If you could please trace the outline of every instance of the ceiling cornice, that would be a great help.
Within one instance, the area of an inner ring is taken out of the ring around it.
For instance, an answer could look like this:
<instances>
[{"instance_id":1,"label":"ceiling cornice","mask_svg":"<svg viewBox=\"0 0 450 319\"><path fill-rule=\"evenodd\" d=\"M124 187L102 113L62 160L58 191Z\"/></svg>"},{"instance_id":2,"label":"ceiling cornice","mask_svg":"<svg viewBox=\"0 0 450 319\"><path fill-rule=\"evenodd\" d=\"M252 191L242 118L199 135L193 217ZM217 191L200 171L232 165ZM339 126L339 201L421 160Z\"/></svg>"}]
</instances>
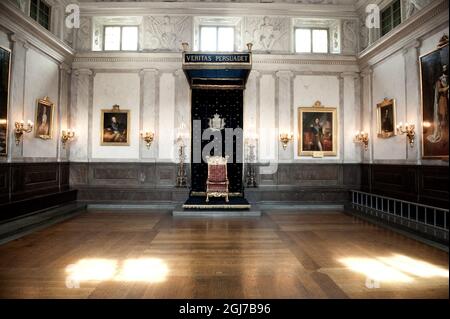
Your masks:
<instances>
[{"instance_id":1,"label":"ceiling cornice","mask_svg":"<svg viewBox=\"0 0 450 319\"><path fill-rule=\"evenodd\" d=\"M70 61L75 53L75 51L69 46L29 17L8 1L0 1L0 16L1 26L11 34L12 34L45 53L57 61L61 63Z\"/></svg>"},{"instance_id":2,"label":"ceiling cornice","mask_svg":"<svg viewBox=\"0 0 450 319\"><path fill-rule=\"evenodd\" d=\"M449 4L448 0L434 0L431 4L417 13L385 36L381 38L359 54L358 57L361 68L363 68L369 65L373 65L381 61L385 58L400 50L409 43L422 37L436 29L444 25L448 26L449 16Z\"/></svg>"},{"instance_id":3,"label":"ceiling cornice","mask_svg":"<svg viewBox=\"0 0 450 319\"><path fill-rule=\"evenodd\" d=\"M99 15L109 16L146 15L163 15L167 14L176 15L184 15L231 16L264 15L298 17L303 17L354 18L358 17L356 10L354 5L312 4L269 3L242 3L228 2L224 3L210 2L110 2L106 3L100 2L84 2L79 4L82 14L90 16Z\"/></svg>"}]
</instances>

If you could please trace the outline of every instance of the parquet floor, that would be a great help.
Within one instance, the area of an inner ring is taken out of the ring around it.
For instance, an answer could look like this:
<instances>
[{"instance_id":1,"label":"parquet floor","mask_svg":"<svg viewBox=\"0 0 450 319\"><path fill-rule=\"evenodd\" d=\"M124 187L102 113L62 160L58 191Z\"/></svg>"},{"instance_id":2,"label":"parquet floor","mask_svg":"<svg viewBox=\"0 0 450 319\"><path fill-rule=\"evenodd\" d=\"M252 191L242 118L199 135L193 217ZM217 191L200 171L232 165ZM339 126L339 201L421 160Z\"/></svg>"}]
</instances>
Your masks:
<instances>
[{"instance_id":1,"label":"parquet floor","mask_svg":"<svg viewBox=\"0 0 450 319\"><path fill-rule=\"evenodd\" d=\"M338 212L285 213L267 212L261 218L199 219L174 218L168 213L149 213L134 211L89 211L69 220L0 246L0 298L449 298L448 254L393 232Z\"/></svg>"}]
</instances>

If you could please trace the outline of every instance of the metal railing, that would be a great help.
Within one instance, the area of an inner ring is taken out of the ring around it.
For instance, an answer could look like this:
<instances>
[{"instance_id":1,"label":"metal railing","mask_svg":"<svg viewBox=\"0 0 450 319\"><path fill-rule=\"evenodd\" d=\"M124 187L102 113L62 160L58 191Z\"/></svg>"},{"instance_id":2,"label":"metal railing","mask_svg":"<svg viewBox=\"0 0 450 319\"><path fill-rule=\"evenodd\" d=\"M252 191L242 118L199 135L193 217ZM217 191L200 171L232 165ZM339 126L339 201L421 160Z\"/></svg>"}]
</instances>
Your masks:
<instances>
[{"instance_id":1,"label":"metal railing","mask_svg":"<svg viewBox=\"0 0 450 319\"><path fill-rule=\"evenodd\" d=\"M351 190L352 204L362 208L364 208L383 213L396 218L419 225L425 226L425 232L429 233L428 229L436 230L444 233L444 237L448 239L449 226L448 225L448 218L449 210L422 204L407 201L369 193L355 190ZM411 226L408 222L406 226Z\"/></svg>"}]
</instances>

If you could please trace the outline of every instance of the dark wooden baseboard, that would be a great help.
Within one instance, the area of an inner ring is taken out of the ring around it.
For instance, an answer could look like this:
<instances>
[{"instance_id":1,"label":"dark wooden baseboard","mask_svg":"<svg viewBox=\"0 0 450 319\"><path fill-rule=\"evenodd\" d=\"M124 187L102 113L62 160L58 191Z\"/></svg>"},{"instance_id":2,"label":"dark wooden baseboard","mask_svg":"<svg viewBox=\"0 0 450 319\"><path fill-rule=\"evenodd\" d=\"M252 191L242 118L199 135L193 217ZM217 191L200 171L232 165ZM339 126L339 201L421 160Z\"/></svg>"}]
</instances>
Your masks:
<instances>
[{"instance_id":1,"label":"dark wooden baseboard","mask_svg":"<svg viewBox=\"0 0 450 319\"><path fill-rule=\"evenodd\" d=\"M30 213L41 211L49 208L77 200L77 190L64 190L66 191L55 192L43 195L36 196L12 202L5 203L0 205L0 221L8 220L26 215Z\"/></svg>"},{"instance_id":2,"label":"dark wooden baseboard","mask_svg":"<svg viewBox=\"0 0 450 319\"><path fill-rule=\"evenodd\" d=\"M448 182L449 166L407 165L366 164L361 164L361 189L364 191L385 196L442 208L449 208L449 197Z\"/></svg>"}]
</instances>

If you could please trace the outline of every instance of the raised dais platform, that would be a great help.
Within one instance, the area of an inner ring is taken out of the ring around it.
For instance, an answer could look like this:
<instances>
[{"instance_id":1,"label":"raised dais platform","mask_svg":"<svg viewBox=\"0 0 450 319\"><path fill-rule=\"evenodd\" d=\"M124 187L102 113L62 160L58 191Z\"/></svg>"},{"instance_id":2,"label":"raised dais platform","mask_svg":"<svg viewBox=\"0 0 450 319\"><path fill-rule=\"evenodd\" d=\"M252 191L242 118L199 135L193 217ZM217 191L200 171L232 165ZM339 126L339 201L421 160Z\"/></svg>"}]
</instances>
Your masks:
<instances>
[{"instance_id":1,"label":"raised dais platform","mask_svg":"<svg viewBox=\"0 0 450 319\"><path fill-rule=\"evenodd\" d=\"M244 197L230 197L227 203L224 198L210 198L209 202L206 202L206 197L200 196L190 196L183 205L178 206L173 210L172 215L179 217L202 217L200 216L209 217L256 217L261 216L261 212L257 206L252 206Z\"/></svg>"}]
</instances>

